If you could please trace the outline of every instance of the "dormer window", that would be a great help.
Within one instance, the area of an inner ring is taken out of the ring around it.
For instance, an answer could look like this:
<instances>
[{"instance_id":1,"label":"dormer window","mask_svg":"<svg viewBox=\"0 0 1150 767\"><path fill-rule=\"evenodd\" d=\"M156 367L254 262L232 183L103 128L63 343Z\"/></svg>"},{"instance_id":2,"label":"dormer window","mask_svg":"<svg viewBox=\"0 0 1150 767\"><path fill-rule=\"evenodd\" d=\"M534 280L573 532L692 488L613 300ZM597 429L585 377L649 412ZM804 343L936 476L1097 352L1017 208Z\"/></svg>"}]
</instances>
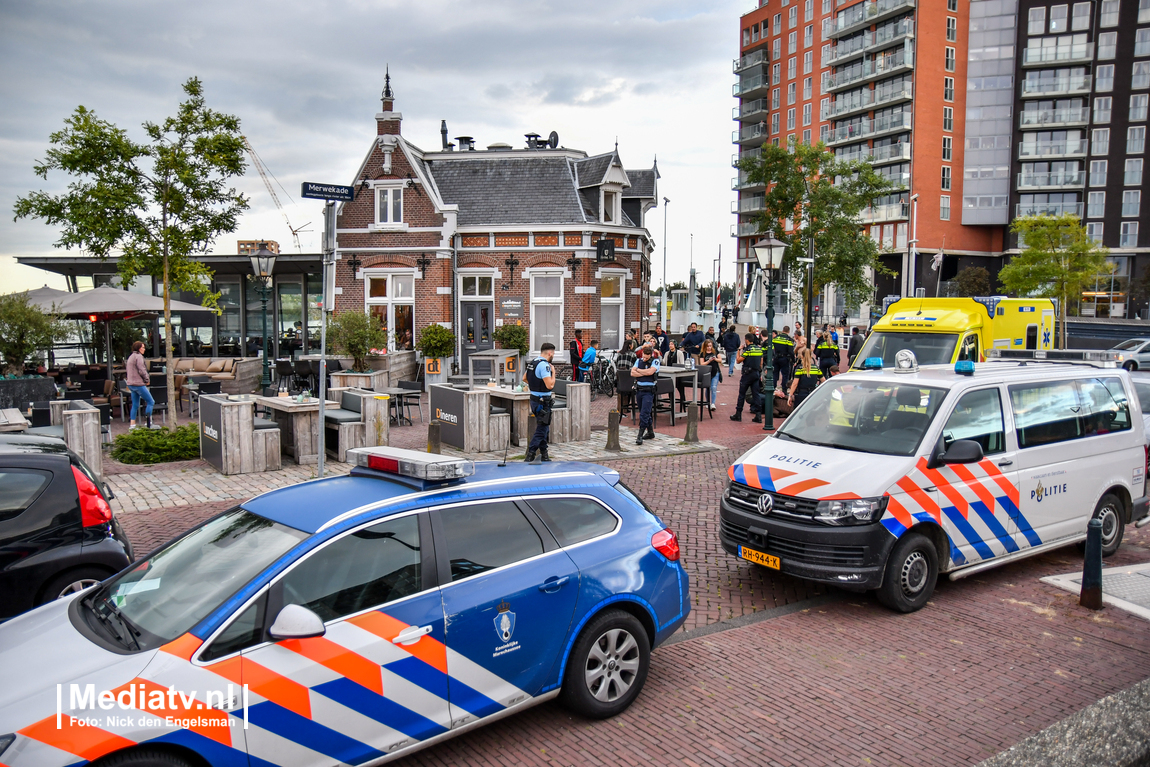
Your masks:
<instances>
[{"instance_id":1,"label":"dormer window","mask_svg":"<svg viewBox=\"0 0 1150 767\"><path fill-rule=\"evenodd\" d=\"M617 192L611 191L603 191L602 218L602 223L614 224L619 222L620 218L618 208L620 196Z\"/></svg>"},{"instance_id":2,"label":"dormer window","mask_svg":"<svg viewBox=\"0 0 1150 767\"><path fill-rule=\"evenodd\" d=\"M397 225L403 222L402 212L403 205L402 196L403 188L376 188L377 212L376 223L382 225Z\"/></svg>"}]
</instances>

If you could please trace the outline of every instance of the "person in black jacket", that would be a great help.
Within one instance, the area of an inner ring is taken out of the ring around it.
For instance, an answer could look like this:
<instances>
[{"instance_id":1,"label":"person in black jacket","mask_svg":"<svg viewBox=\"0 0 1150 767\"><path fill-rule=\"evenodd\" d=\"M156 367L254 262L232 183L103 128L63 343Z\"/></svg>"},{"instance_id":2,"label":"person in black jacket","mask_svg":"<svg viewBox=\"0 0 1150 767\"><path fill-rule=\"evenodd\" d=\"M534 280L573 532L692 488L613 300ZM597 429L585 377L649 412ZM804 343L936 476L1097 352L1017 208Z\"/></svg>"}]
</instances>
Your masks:
<instances>
[{"instance_id":1,"label":"person in black jacket","mask_svg":"<svg viewBox=\"0 0 1150 767\"><path fill-rule=\"evenodd\" d=\"M800 361L796 367L788 394L788 406L798 407L805 399L824 379L822 371L813 365L812 356L809 349L805 348L800 352Z\"/></svg>"},{"instance_id":2,"label":"person in black jacket","mask_svg":"<svg viewBox=\"0 0 1150 767\"><path fill-rule=\"evenodd\" d=\"M815 349L815 353L817 357L818 366L824 378L827 376L827 372L832 364L837 364L839 360L839 350L838 345L832 338L829 330L824 329L819 335Z\"/></svg>"},{"instance_id":3,"label":"person in black jacket","mask_svg":"<svg viewBox=\"0 0 1150 767\"><path fill-rule=\"evenodd\" d=\"M728 326L727 330L722 337L721 344L727 356L728 370L728 375L733 376L736 359L736 354L741 344L741 340L734 324Z\"/></svg>"},{"instance_id":4,"label":"person in black jacket","mask_svg":"<svg viewBox=\"0 0 1150 767\"><path fill-rule=\"evenodd\" d=\"M847 354L848 356L848 365L853 365L855 357L857 356L863 345L863 337L857 326L852 328L852 332L848 344Z\"/></svg>"}]
</instances>

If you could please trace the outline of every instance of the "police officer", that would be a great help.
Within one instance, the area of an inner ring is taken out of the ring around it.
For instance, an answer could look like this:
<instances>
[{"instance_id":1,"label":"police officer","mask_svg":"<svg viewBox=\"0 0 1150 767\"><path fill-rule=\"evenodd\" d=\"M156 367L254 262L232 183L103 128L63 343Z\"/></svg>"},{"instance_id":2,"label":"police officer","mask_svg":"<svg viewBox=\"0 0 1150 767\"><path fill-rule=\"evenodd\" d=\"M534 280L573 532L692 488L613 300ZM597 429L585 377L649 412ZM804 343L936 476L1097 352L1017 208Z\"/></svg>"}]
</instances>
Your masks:
<instances>
[{"instance_id":1,"label":"police officer","mask_svg":"<svg viewBox=\"0 0 1150 767\"><path fill-rule=\"evenodd\" d=\"M641 445L644 439L654 439L655 435L653 429L653 407L660 362L654 355L654 349L649 345L644 345L640 350L640 356L630 370L630 374L635 380L635 392L640 411L639 435L636 440L636 445Z\"/></svg>"},{"instance_id":2,"label":"police officer","mask_svg":"<svg viewBox=\"0 0 1150 767\"><path fill-rule=\"evenodd\" d=\"M810 349L803 349L800 355L801 359L795 372L788 394L788 405L796 407L802 403L826 377L820 370L812 365Z\"/></svg>"},{"instance_id":3,"label":"police officer","mask_svg":"<svg viewBox=\"0 0 1150 767\"><path fill-rule=\"evenodd\" d=\"M790 326L784 326L781 333L772 340L773 352L773 373L774 379L771 383L771 390L786 391L789 384L790 374L795 362L795 341L789 336Z\"/></svg>"},{"instance_id":4,"label":"police officer","mask_svg":"<svg viewBox=\"0 0 1150 767\"><path fill-rule=\"evenodd\" d=\"M826 376L830 366L838 363L840 354L838 345L833 339L829 330L825 328L820 335L819 340L815 348L815 353L818 359L818 366L824 378Z\"/></svg>"},{"instance_id":5,"label":"police officer","mask_svg":"<svg viewBox=\"0 0 1150 767\"><path fill-rule=\"evenodd\" d=\"M745 337L745 344L738 354L737 359L742 365L742 371L735 413L729 417L733 421L741 421L744 401L749 402L749 407L754 416L751 422L758 423L762 422L761 408L760 377L762 370L762 363L763 351L754 333L747 333ZM749 388L751 397L746 396Z\"/></svg>"},{"instance_id":6,"label":"police officer","mask_svg":"<svg viewBox=\"0 0 1150 767\"><path fill-rule=\"evenodd\" d=\"M539 356L527 364L525 368L530 396L531 413L536 417L536 429L528 447L525 458L528 463L534 461L538 453L542 461L550 461L548 450L549 429L551 421L555 373L552 363L555 352L554 344L544 343L541 347Z\"/></svg>"}]
</instances>

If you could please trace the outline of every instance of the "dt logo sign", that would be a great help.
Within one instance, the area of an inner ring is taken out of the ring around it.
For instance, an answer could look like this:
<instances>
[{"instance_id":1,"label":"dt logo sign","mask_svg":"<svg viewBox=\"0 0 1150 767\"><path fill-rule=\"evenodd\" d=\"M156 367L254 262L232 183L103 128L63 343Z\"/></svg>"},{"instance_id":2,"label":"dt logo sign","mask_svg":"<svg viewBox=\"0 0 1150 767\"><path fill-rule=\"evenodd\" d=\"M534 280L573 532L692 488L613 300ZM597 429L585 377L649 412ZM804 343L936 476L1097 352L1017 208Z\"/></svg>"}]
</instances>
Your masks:
<instances>
[{"instance_id":1,"label":"dt logo sign","mask_svg":"<svg viewBox=\"0 0 1150 767\"><path fill-rule=\"evenodd\" d=\"M425 360L425 372L429 375L437 375L441 373L441 361L437 358L429 358Z\"/></svg>"}]
</instances>

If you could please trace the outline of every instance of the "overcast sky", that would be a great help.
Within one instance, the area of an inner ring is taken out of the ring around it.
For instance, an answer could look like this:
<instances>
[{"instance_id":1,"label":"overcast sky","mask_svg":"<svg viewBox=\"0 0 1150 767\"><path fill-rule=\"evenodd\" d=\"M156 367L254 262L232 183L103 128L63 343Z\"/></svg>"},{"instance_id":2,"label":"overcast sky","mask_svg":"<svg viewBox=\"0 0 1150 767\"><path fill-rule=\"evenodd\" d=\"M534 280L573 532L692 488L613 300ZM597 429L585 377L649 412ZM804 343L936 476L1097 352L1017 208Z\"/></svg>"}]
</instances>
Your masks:
<instances>
[{"instance_id":1,"label":"overcast sky","mask_svg":"<svg viewBox=\"0 0 1150 767\"><path fill-rule=\"evenodd\" d=\"M209 107L239 116L244 133L288 194L276 187L293 227L312 223L300 236L303 252L318 252L321 204L298 199L301 181L349 184L373 138L386 65L390 70L404 137L425 149L438 148L440 120L446 118L451 136L471 135L480 147L499 141L522 147L524 133L558 131L562 145L596 154L611 150L616 138L626 167L647 169L658 156L660 196L671 198L667 220L668 281L686 280L693 232L695 269L707 281L721 245L724 281L733 278L731 157L732 60L737 54L738 19L751 2L650 0L419 2L296 0L186 3L1 1L0 9L0 237L0 292L43 285L46 273L15 265L14 255L53 254L57 231L38 220L12 221L13 201L30 190L62 191L67 178L57 173L43 182L32 173L33 163L44 155L48 137L79 104L141 139L141 123L172 115L187 77L201 77ZM294 247L289 230L251 165L236 185L252 201L236 232L215 242L214 252L234 254L236 239L274 238L286 252ZM659 285L662 268L663 204L647 216L657 246L653 285Z\"/></svg>"}]
</instances>

